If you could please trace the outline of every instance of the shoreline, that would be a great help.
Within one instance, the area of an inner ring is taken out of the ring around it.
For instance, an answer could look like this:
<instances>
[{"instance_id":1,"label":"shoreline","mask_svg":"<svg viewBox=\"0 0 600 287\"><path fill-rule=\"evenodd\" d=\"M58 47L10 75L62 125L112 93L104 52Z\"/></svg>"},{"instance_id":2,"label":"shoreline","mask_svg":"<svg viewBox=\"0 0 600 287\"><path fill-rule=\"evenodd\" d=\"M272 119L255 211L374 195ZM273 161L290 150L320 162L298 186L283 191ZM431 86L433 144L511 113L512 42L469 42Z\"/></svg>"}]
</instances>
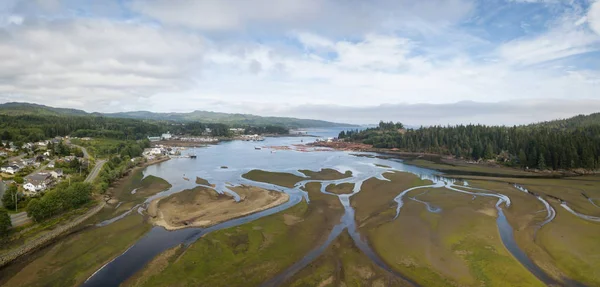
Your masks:
<instances>
[{"instance_id":1,"label":"shoreline","mask_svg":"<svg viewBox=\"0 0 600 287\"><path fill-rule=\"evenodd\" d=\"M397 158L403 160L405 164L431 169L450 175L456 176L465 175L485 176L508 177L537 178L555 178L574 177L598 174L598 172L579 170L527 170L500 165L496 163L482 163L472 162L461 159L455 159L448 155L423 152L411 152L389 149L375 148L366 144L338 142L318 142L306 144L306 146L317 147L326 147L337 151L358 152L367 152L376 153L385 156ZM487 169L494 169L499 172L489 171L469 171L468 168ZM413 162L416 160L422 160L431 162L431 165L424 165Z\"/></svg>"},{"instance_id":2,"label":"shoreline","mask_svg":"<svg viewBox=\"0 0 600 287\"><path fill-rule=\"evenodd\" d=\"M75 229L80 227L85 229L86 225L82 225L89 219L101 211L112 197L107 197L104 195L98 194L95 201L97 204L89 208L86 213L66 224L57 226L52 230L36 237L30 241L14 249L12 249L0 255L0 268L10 264L14 261L26 255L32 254L37 251L56 242L60 238L67 236ZM133 171L144 168L151 165L161 163L171 159L167 157L156 160L146 162L139 166L136 166L129 170L127 175L118 180L120 181L128 176Z\"/></svg>"},{"instance_id":3,"label":"shoreline","mask_svg":"<svg viewBox=\"0 0 600 287\"><path fill-rule=\"evenodd\" d=\"M266 205L247 211L235 214L233 216L217 220L195 220L186 225L178 226L170 224L164 217L162 212L158 206L161 200L170 196L170 195L154 199L149 203L147 208L145 211L149 217L148 223L152 224L154 226L160 226L169 231L173 231L188 228L206 228L217 224L253 214L279 206L289 201L290 197L287 193L277 191L267 190L265 189L266 192L276 192L280 195L276 200ZM223 195L230 196L225 194Z\"/></svg>"},{"instance_id":4,"label":"shoreline","mask_svg":"<svg viewBox=\"0 0 600 287\"><path fill-rule=\"evenodd\" d=\"M129 176L130 176L135 172L141 169L143 169L149 166L157 164L171 160L171 158L167 156L168 157L162 157L158 159L152 160L146 161L148 162L144 162L140 165L137 165L128 170L126 174L113 183L109 188L104 194L100 194L97 196L105 198L102 200L108 203L113 197L112 190L117 186L124 180Z\"/></svg>"}]
</instances>

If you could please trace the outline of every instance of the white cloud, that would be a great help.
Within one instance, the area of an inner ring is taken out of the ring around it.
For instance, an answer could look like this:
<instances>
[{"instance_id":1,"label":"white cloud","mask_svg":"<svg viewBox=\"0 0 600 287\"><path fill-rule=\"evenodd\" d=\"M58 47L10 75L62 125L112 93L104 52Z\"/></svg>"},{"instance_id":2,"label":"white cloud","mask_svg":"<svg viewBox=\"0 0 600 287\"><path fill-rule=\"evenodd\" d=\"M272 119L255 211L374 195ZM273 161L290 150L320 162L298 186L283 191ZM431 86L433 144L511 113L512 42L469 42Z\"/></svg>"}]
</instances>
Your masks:
<instances>
[{"instance_id":1,"label":"white cloud","mask_svg":"<svg viewBox=\"0 0 600 287\"><path fill-rule=\"evenodd\" d=\"M600 1L595 1L591 6L589 10L587 18L588 22L589 25L592 30L600 36Z\"/></svg>"},{"instance_id":2,"label":"white cloud","mask_svg":"<svg viewBox=\"0 0 600 287\"><path fill-rule=\"evenodd\" d=\"M566 31L562 30L552 31L546 34L541 35L531 39L517 39L502 45L499 49L500 56L512 63L530 65L560 59L593 51L600 50L600 38L582 29Z\"/></svg>"},{"instance_id":3,"label":"white cloud","mask_svg":"<svg viewBox=\"0 0 600 287\"><path fill-rule=\"evenodd\" d=\"M500 46L497 52L504 59L513 64L527 65L543 63L600 50L600 37L588 29L583 24L587 21L592 27L595 20L593 18L594 9L600 10L599 2L593 3L588 12L580 5L575 2L571 1L565 5L564 12L556 17L549 19L547 24L548 30L536 35L523 37L514 39Z\"/></svg>"},{"instance_id":4,"label":"white cloud","mask_svg":"<svg viewBox=\"0 0 600 287\"><path fill-rule=\"evenodd\" d=\"M66 22L41 22L13 27L2 31L3 35L0 39L0 94L17 96L23 100L46 99L59 106L64 101L79 101L89 106L100 107L96 104L117 100L124 103L155 92L181 90L192 77L202 62L203 38L175 31L168 31L132 23L113 22L101 20L78 20Z\"/></svg>"},{"instance_id":5,"label":"white cloud","mask_svg":"<svg viewBox=\"0 0 600 287\"><path fill-rule=\"evenodd\" d=\"M547 31L530 33L502 44L476 37L460 25L474 13L474 2L465 0L408 1L380 0L368 5L360 1L324 0L281 0L179 1L154 0L132 2L132 10L121 13L108 1L100 14L69 6L67 2L51 3L41 8L31 1L13 1L13 5L0 6L0 16L20 15L19 25L0 25L0 101L25 101L97 111L133 110L186 111L197 109L336 119L344 119L338 111L352 112L348 119L358 123L385 116L416 124L442 116L438 109L426 109L417 104L437 104L441 107L458 108L453 103L463 101L484 102L487 108L494 102L532 101L532 105L550 108L544 99L571 99L584 102L589 98L596 98L600 85L600 71L591 64L586 67L571 66L569 62L548 63L599 49L598 36L589 29L594 24L593 10L568 12L560 19L549 22ZM408 109L424 108L424 116L405 120ZM497 114L481 119L498 121L507 114ZM591 104L585 108L573 104L569 112L596 106ZM128 13L136 15L125 19L113 16ZM464 114L453 118L467 120L475 117ZM588 25L575 24L586 15ZM315 107L314 113L302 107Z\"/></svg>"},{"instance_id":6,"label":"white cloud","mask_svg":"<svg viewBox=\"0 0 600 287\"><path fill-rule=\"evenodd\" d=\"M394 27L407 24L412 21L423 21L430 24L434 23L443 24L454 23L461 20L473 10L475 0L437 0L421 1L399 0L376 0L368 2L335 0L282 0L278 1L262 0L211 0L199 1L177 0L140 0L134 1L131 6L134 10L167 24L180 25L205 30L246 30L258 27L268 30L295 29L306 29L317 28L322 32L326 31L334 33L354 33L368 31L379 28Z\"/></svg>"}]
</instances>

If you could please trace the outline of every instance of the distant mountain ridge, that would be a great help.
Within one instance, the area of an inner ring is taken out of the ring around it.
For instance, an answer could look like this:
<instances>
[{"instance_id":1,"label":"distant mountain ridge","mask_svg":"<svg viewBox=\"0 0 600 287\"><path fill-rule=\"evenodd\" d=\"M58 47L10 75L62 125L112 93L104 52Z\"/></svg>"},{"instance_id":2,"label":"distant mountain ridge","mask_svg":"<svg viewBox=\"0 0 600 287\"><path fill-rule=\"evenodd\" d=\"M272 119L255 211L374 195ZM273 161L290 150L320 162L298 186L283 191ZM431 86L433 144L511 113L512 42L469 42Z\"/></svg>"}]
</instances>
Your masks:
<instances>
[{"instance_id":1,"label":"distant mountain ridge","mask_svg":"<svg viewBox=\"0 0 600 287\"><path fill-rule=\"evenodd\" d=\"M138 111L111 113L101 113L95 112L89 113L82 110L65 108L56 108L37 104L17 102L0 104L0 114L13 115L24 115L28 114L45 115L97 116L117 118L124 118L148 120L184 122L198 121L204 123L222 123L232 125L248 125L255 126L278 125L290 128L314 128L337 127L342 126L351 127L355 125L310 119L303 119L287 117L265 117L248 114L234 114L205 111L195 111L187 113L158 113L147 111Z\"/></svg>"}]
</instances>

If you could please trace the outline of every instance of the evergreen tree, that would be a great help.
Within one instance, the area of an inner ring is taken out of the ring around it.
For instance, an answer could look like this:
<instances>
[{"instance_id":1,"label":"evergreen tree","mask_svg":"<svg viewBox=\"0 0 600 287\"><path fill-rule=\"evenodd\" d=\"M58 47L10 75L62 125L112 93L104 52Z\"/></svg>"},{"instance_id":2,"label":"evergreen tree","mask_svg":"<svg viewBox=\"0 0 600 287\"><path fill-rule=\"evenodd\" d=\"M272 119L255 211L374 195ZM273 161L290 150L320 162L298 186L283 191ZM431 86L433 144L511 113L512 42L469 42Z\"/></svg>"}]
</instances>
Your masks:
<instances>
[{"instance_id":1,"label":"evergreen tree","mask_svg":"<svg viewBox=\"0 0 600 287\"><path fill-rule=\"evenodd\" d=\"M546 165L543 153L540 153L538 163L538 168L542 170L545 170L546 169Z\"/></svg>"},{"instance_id":2,"label":"evergreen tree","mask_svg":"<svg viewBox=\"0 0 600 287\"><path fill-rule=\"evenodd\" d=\"M16 208L15 205L15 197L18 193L18 189L16 185L12 183L5 192L2 198L2 203L5 208L13 210Z\"/></svg>"},{"instance_id":3,"label":"evergreen tree","mask_svg":"<svg viewBox=\"0 0 600 287\"><path fill-rule=\"evenodd\" d=\"M485 160L486 159L491 159L495 158L495 155L492 144L490 143L489 142L486 146L484 153Z\"/></svg>"},{"instance_id":4,"label":"evergreen tree","mask_svg":"<svg viewBox=\"0 0 600 287\"><path fill-rule=\"evenodd\" d=\"M9 234L9 230L12 226L11 220L9 215L7 211L2 209L0 209L0 237L4 237L8 235Z\"/></svg>"},{"instance_id":5,"label":"evergreen tree","mask_svg":"<svg viewBox=\"0 0 600 287\"><path fill-rule=\"evenodd\" d=\"M525 168L527 165L527 158L525 152L521 149L519 152L519 157L518 155L519 161L519 162L522 168Z\"/></svg>"}]
</instances>

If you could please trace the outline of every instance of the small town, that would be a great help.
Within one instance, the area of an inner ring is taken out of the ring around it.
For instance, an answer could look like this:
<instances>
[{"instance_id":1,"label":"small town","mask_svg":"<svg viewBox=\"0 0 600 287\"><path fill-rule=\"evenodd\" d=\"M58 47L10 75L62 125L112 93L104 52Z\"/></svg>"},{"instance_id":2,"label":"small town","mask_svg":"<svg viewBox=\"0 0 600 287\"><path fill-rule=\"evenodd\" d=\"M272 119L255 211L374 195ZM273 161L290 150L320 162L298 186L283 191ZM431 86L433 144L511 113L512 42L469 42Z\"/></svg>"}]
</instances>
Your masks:
<instances>
[{"instance_id":1,"label":"small town","mask_svg":"<svg viewBox=\"0 0 600 287\"><path fill-rule=\"evenodd\" d=\"M89 164L88 159L84 158L83 153L80 148L64 144L69 138L57 137L50 140L42 141L31 143L25 143L20 146L16 146L14 142L2 142L3 148L0 148L0 161L5 163L0 168L0 200L8 186L15 184L18 186L19 194L16 198L18 201L20 196L31 197L37 197L42 196L45 191L53 187L60 182L67 179L73 175L80 175L85 170L86 172Z\"/></svg>"}]
</instances>

